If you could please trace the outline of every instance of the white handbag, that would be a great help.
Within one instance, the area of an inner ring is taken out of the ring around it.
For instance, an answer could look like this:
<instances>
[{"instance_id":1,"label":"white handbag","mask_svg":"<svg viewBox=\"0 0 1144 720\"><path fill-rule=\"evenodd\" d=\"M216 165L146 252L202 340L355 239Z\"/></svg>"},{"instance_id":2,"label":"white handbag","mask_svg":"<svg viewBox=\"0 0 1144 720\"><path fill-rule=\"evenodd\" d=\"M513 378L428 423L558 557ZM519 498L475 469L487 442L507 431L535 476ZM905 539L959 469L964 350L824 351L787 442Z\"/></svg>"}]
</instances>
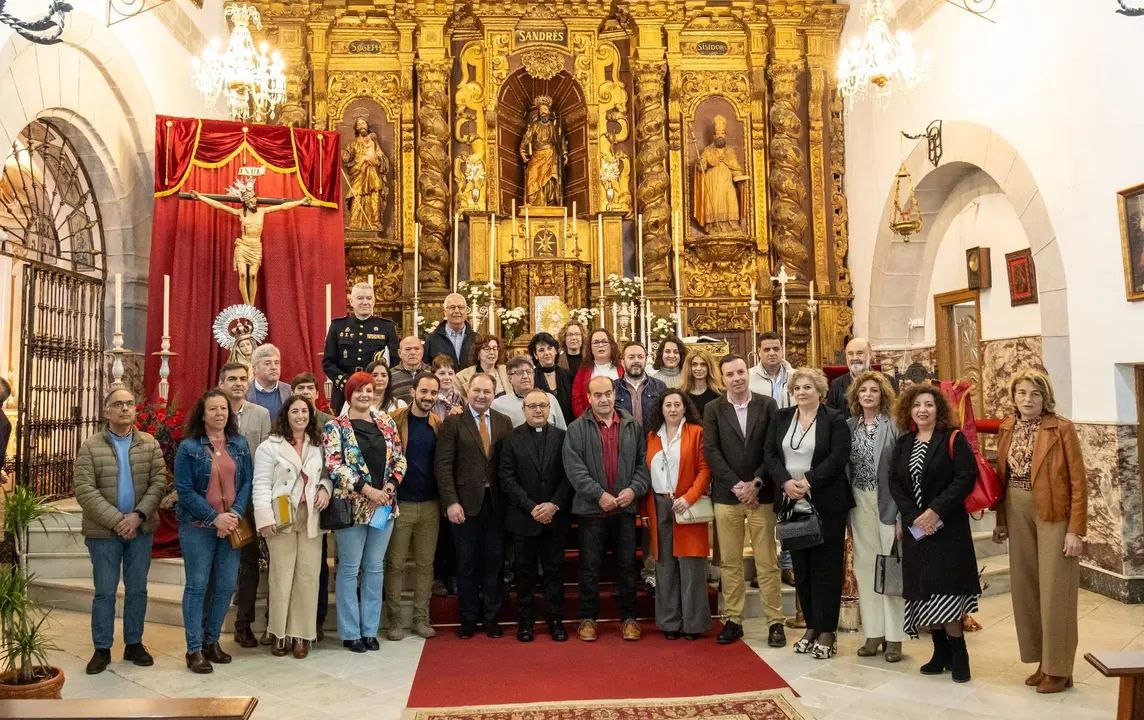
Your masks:
<instances>
[{"instance_id":1,"label":"white handbag","mask_svg":"<svg viewBox=\"0 0 1144 720\"><path fill-rule=\"evenodd\" d=\"M683 525L709 523L714 520L714 515L713 504L711 498L707 496L702 496L691 506L686 510L681 513L675 513L675 523Z\"/></svg>"}]
</instances>

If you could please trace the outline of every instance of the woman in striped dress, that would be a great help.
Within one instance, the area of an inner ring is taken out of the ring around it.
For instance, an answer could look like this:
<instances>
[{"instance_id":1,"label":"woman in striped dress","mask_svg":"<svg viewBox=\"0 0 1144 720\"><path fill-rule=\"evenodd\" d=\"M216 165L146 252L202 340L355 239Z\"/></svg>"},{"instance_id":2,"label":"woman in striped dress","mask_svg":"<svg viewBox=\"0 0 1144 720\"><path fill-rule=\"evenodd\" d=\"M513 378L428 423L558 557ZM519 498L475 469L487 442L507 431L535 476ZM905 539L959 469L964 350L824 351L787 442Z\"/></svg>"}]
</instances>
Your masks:
<instances>
[{"instance_id":1,"label":"woman in striped dress","mask_svg":"<svg viewBox=\"0 0 1144 720\"><path fill-rule=\"evenodd\" d=\"M930 628L934 648L931 660L920 668L922 674L935 675L951 669L954 682L967 682L970 678L970 667L961 621L965 613L976 612L980 587L970 522L964 503L977 482L976 458L964 435L954 427L951 409L939 389L929 385L915 385L904 391L895 409L895 420L904 433L896 445L889 480L891 494L899 510L904 531L902 541L905 631L916 639L920 628Z\"/></svg>"}]
</instances>

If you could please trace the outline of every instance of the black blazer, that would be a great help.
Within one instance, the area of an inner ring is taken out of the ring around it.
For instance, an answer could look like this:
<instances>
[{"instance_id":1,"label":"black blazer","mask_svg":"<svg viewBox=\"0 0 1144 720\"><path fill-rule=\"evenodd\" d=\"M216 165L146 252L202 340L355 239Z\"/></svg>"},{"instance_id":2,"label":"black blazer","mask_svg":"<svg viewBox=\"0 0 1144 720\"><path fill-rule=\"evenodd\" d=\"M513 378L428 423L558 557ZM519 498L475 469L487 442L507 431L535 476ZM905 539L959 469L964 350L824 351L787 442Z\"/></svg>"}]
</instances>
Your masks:
<instances>
[{"instance_id":1,"label":"black blazer","mask_svg":"<svg viewBox=\"0 0 1144 720\"><path fill-rule=\"evenodd\" d=\"M573 410L572 401L572 388L574 379L572 374L565 368L558 364L554 366L556 386L552 387L548 384L545 372L538 364L535 368L534 377L534 387L550 393L556 397L565 421L565 425L569 425L576 417Z\"/></svg>"},{"instance_id":2,"label":"black blazer","mask_svg":"<svg viewBox=\"0 0 1144 720\"><path fill-rule=\"evenodd\" d=\"M460 414L447 416L438 430L435 460L436 478L443 510L455 503L460 503L467 517L477 515L482 511L485 481L489 485L494 512L504 512L498 473L502 440L513 430L509 417L489 409L490 421L491 454L486 455L476 421L467 407Z\"/></svg>"},{"instance_id":3,"label":"black blazer","mask_svg":"<svg viewBox=\"0 0 1144 720\"><path fill-rule=\"evenodd\" d=\"M515 428L504 440L501 452L499 471L501 490L506 499L507 508L506 525L511 532L523 536L537 536L544 526L531 517L531 512L539 503L552 502L560 509L552 522L564 529L568 528L573 490L565 475L562 453L565 431L550 425L546 428L542 454L538 454L536 444L531 436L536 430L526 424Z\"/></svg>"},{"instance_id":4,"label":"black blazer","mask_svg":"<svg viewBox=\"0 0 1144 720\"><path fill-rule=\"evenodd\" d=\"M815 423L815 446L810 470L806 474L811 490L808 500L819 513L845 513L855 506L846 472L851 446L851 436L844 417L836 411L820 404ZM775 487L775 511L780 511L783 501L783 484L792 477L786 468L783 451L783 442L792 422L797 422L798 406L778 409L768 429L765 461L768 474Z\"/></svg>"},{"instance_id":5,"label":"black blazer","mask_svg":"<svg viewBox=\"0 0 1144 720\"><path fill-rule=\"evenodd\" d=\"M476 338L476 334L466 322L461 351L461 358L457 357L453 344L446 333L446 324L443 320L433 332L426 336L424 343L424 360L425 364L431 364L434 358L440 355L445 355L454 360L458 372L470 365L471 350Z\"/></svg>"},{"instance_id":6,"label":"black blazer","mask_svg":"<svg viewBox=\"0 0 1144 720\"><path fill-rule=\"evenodd\" d=\"M711 477L710 489L713 502L722 504L735 505L740 502L730 489L740 481L750 481L756 477L764 481L759 497L772 498L775 492L774 485L766 471L764 462L767 433L777 411L777 403L771 398L752 393L748 406L747 432L744 436L734 408L725 395L708 402L703 414L703 437L705 454Z\"/></svg>"},{"instance_id":7,"label":"black blazer","mask_svg":"<svg viewBox=\"0 0 1144 720\"><path fill-rule=\"evenodd\" d=\"M960 431L950 450L951 430L934 431L928 446L921 480L922 502L920 507L915 498L908 464L916 438L916 432L905 433L897 442L890 470L889 483L891 494L901 514L904 597L908 600L922 600L934 594L975 595L981 592L971 528L964 501L973 489L977 478L976 460L971 446ZM915 541L907 528L927 509L933 509L945 525L933 535Z\"/></svg>"}]
</instances>

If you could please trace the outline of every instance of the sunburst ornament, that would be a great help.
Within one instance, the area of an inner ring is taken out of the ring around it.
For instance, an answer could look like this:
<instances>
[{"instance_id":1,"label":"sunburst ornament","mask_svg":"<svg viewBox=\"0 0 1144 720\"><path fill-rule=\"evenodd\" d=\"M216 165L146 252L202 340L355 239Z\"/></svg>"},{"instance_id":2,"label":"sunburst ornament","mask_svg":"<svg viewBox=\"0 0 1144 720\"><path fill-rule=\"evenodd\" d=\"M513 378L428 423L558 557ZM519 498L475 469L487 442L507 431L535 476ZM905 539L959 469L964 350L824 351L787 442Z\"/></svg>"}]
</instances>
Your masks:
<instances>
[{"instance_id":1,"label":"sunburst ornament","mask_svg":"<svg viewBox=\"0 0 1144 720\"><path fill-rule=\"evenodd\" d=\"M268 335L268 323L264 314L256 308L245 304L237 304L228 307L221 311L214 321L212 328L215 339L224 349L232 350L239 338L249 336L258 344L262 343Z\"/></svg>"}]
</instances>

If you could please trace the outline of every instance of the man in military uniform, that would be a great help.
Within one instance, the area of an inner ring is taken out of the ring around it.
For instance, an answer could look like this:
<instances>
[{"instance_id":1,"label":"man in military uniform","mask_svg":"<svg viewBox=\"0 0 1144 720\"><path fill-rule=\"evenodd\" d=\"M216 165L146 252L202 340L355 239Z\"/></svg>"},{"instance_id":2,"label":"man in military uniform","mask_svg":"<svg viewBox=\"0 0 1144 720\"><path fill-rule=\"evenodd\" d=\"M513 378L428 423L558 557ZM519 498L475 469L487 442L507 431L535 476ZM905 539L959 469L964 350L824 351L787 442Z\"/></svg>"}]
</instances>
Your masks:
<instances>
[{"instance_id":1,"label":"man in military uniform","mask_svg":"<svg viewBox=\"0 0 1144 720\"><path fill-rule=\"evenodd\" d=\"M343 390L345 381L356 371L362 370L372 362L384 359L391 367L398 359L399 338L394 322L373 315L374 295L372 286L368 283L358 283L352 288L350 303L354 314L333 321L328 331L322 362L323 372L335 384L331 401L331 412L338 415L345 402Z\"/></svg>"}]
</instances>

